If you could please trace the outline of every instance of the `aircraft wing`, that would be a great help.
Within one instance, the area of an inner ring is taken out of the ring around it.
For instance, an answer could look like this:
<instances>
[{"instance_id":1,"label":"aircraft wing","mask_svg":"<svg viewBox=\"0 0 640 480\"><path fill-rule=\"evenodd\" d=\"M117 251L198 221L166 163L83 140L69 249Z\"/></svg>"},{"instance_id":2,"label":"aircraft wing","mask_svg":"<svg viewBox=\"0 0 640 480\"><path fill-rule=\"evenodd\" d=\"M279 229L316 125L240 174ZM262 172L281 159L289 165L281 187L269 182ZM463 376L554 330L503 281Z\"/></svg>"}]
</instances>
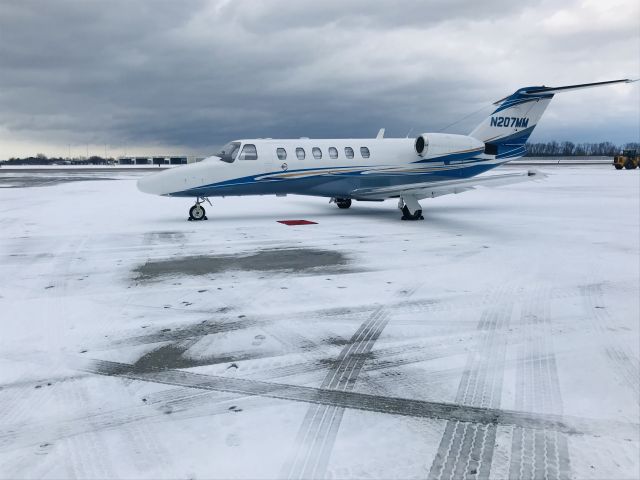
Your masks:
<instances>
[{"instance_id":1,"label":"aircraft wing","mask_svg":"<svg viewBox=\"0 0 640 480\"><path fill-rule=\"evenodd\" d=\"M455 194L474 189L479 186L493 187L534 180L538 180L546 177L547 175L536 170L528 170L530 171L497 175L473 177L466 179L419 183L400 185L387 187L365 188L354 190L351 194L352 198L359 199L381 199L406 195L412 195L419 199L436 197L448 194Z\"/></svg>"}]
</instances>

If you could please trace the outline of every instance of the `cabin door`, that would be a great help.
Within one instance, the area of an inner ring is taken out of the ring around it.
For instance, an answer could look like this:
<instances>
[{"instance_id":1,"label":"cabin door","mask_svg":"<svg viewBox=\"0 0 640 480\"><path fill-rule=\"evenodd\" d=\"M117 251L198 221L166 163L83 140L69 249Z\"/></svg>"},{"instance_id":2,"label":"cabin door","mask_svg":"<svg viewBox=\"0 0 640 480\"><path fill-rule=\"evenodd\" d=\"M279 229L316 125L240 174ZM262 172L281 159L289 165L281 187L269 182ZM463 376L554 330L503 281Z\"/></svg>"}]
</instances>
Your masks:
<instances>
[{"instance_id":1,"label":"cabin door","mask_svg":"<svg viewBox=\"0 0 640 480\"><path fill-rule=\"evenodd\" d=\"M274 172L274 160L275 154L270 146L264 147L260 158L263 163L263 168L265 173Z\"/></svg>"}]
</instances>

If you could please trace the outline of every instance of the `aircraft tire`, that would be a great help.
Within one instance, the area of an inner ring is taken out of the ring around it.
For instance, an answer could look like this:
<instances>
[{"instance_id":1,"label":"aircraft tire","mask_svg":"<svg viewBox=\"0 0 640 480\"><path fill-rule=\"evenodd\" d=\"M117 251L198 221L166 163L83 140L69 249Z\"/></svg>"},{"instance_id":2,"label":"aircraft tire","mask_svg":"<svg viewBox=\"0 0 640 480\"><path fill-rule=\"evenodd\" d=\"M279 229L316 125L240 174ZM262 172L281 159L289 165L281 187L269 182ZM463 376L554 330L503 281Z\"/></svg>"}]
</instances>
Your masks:
<instances>
[{"instance_id":1,"label":"aircraft tire","mask_svg":"<svg viewBox=\"0 0 640 480\"><path fill-rule=\"evenodd\" d=\"M416 210L414 214L411 214L407 206L405 204L402 209L403 214L402 219L403 220L413 220L411 221L419 220L423 220L424 218L422 215L422 210Z\"/></svg>"},{"instance_id":2,"label":"aircraft tire","mask_svg":"<svg viewBox=\"0 0 640 480\"><path fill-rule=\"evenodd\" d=\"M205 209L200 204L196 204L191 207L189 211L189 220L195 220L195 221L207 219Z\"/></svg>"},{"instance_id":3,"label":"aircraft tire","mask_svg":"<svg viewBox=\"0 0 640 480\"><path fill-rule=\"evenodd\" d=\"M352 201L351 199L336 199L336 203L339 209L347 209L351 207Z\"/></svg>"}]
</instances>

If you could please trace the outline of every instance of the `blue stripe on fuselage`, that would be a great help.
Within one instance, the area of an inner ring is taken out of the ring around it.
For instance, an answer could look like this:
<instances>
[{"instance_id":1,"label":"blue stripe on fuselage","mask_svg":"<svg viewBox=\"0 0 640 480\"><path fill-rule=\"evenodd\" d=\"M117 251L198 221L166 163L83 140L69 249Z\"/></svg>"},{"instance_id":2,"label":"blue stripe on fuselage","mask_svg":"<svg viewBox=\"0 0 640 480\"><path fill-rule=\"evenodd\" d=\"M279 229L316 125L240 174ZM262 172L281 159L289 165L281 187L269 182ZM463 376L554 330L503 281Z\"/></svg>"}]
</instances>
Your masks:
<instances>
[{"instance_id":1,"label":"blue stripe on fuselage","mask_svg":"<svg viewBox=\"0 0 640 480\"><path fill-rule=\"evenodd\" d=\"M306 195L349 197L352 191L361 188L385 187L417 183L443 181L468 178L491 169L498 165L475 158L463 163L447 166L429 168L428 164L417 162L405 165L407 172L398 171L399 166L387 166L392 171L376 170L365 167L357 171L350 171L342 173L327 173L326 169L304 169L289 171L287 173L319 171L317 175L289 178L263 178L284 172L275 172L238 178L172 193L167 196L185 197L212 196L268 195L282 193ZM354 166L330 168L334 170L341 168L353 170Z\"/></svg>"}]
</instances>

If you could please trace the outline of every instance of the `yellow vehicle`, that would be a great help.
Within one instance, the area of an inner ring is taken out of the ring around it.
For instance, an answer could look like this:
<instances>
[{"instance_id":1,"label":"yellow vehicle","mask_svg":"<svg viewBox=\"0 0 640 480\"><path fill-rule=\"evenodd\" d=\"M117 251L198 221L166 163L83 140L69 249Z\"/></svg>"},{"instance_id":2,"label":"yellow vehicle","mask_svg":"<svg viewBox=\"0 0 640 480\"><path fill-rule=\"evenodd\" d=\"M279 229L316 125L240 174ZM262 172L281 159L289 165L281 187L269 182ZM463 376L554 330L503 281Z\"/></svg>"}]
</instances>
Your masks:
<instances>
[{"instance_id":1,"label":"yellow vehicle","mask_svg":"<svg viewBox=\"0 0 640 480\"><path fill-rule=\"evenodd\" d=\"M640 160L640 155L637 150L627 149L620 154L614 157L613 164L615 168L619 170L623 168L628 169L633 169L639 166Z\"/></svg>"}]
</instances>

